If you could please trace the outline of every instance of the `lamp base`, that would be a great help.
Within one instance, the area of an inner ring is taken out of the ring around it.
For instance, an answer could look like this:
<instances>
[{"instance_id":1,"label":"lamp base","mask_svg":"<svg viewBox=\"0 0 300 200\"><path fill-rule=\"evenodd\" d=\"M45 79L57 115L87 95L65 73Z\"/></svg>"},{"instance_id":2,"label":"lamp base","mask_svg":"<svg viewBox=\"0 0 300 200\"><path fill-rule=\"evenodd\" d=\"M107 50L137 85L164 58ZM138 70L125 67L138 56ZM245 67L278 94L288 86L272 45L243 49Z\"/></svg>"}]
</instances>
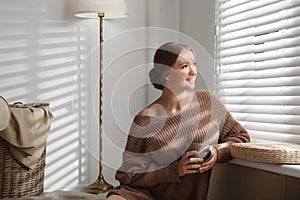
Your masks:
<instances>
[{"instance_id":1,"label":"lamp base","mask_svg":"<svg viewBox=\"0 0 300 200\"><path fill-rule=\"evenodd\" d=\"M101 194L106 193L113 189L114 187L106 182L102 177L98 177L98 179L93 183L83 190L83 192L89 193L92 194Z\"/></svg>"}]
</instances>

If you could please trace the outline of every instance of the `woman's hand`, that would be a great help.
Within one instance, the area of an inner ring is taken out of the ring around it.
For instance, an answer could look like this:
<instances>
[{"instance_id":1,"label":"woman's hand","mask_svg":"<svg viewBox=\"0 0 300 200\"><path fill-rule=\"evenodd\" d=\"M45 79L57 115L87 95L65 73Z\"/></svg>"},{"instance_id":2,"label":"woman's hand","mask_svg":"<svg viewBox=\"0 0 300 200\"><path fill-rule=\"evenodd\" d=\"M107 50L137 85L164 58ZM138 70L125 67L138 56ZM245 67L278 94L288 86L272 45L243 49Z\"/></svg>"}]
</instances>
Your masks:
<instances>
[{"instance_id":1,"label":"woman's hand","mask_svg":"<svg viewBox=\"0 0 300 200\"><path fill-rule=\"evenodd\" d=\"M213 156L209 161L205 162L203 162L203 159L199 158L192 158L190 157L198 153L196 152L198 151L189 151L184 154L180 160L178 164L178 173L180 177L181 177L188 174L199 173L199 172L202 173L210 169L214 166L217 161L217 151L214 147L213 149Z\"/></svg>"},{"instance_id":2,"label":"woman's hand","mask_svg":"<svg viewBox=\"0 0 300 200\"><path fill-rule=\"evenodd\" d=\"M215 165L217 161L217 157L218 157L216 148L213 147L212 150L213 148L213 156L209 161L202 163L199 169L199 172L203 173L204 172L210 169Z\"/></svg>"},{"instance_id":3,"label":"woman's hand","mask_svg":"<svg viewBox=\"0 0 300 200\"><path fill-rule=\"evenodd\" d=\"M178 173L180 177L181 177L188 174L199 173L199 170L201 166L201 162L203 162L203 159L199 158L192 158L190 157L198 153L196 152L198 151L188 151L183 155L178 164Z\"/></svg>"}]
</instances>

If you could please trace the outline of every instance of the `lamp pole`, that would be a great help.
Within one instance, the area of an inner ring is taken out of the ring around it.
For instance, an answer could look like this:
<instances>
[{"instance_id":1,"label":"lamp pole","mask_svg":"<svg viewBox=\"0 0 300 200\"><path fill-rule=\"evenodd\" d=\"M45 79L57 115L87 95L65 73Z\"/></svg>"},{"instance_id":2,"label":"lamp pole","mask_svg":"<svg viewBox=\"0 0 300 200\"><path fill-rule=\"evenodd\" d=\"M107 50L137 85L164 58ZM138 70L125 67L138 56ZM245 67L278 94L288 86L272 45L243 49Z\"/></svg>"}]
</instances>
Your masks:
<instances>
[{"instance_id":1,"label":"lamp pole","mask_svg":"<svg viewBox=\"0 0 300 200\"><path fill-rule=\"evenodd\" d=\"M102 152L102 144L103 120L103 70L103 21L104 13L98 13L99 20L100 26L99 25L100 33L99 43L100 47L100 59L99 68L100 66L99 72L100 77L99 94L99 172L97 180L86 188L84 191L85 192L93 194L98 194L105 193L114 188L113 187L113 186L109 184L104 180L103 173Z\"/></svg>"}]
</instances>

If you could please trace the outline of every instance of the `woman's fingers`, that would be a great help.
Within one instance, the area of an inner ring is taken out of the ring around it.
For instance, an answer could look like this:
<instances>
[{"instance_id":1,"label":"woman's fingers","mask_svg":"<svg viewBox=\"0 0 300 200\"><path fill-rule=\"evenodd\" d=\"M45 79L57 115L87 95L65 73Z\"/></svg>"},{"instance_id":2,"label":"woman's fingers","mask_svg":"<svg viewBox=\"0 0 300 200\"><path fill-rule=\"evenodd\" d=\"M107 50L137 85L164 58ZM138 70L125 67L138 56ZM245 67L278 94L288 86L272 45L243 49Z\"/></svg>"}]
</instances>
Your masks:
<instances>
[{"instance_id":1,"label":"woman's fingers","mask_svg":"<svg viewBox=\"0 0 300 200\"><path fill-rule=\"evenodd\" d=\"M187 159L192 156L198 153L198 152L194 150L192 151L187 151L183 156L183 158Z\"/></svg>"},{"instance_id":2,"label":"woman's fingers","mask_svg":"<svg viewBox=\"0 0 300 200\"><path fill-rule=\"evenodd\" d=\"M199 171L198 169L201 167L201 164L198 164L194 163L192 164L188 164L187 166L187 170L191 170L195 169Z\"/></svg>"},{"instance_id":3,"label":"woman's fingers","mask_svg":"<svg viewBox=\"0 0 300 200\"><path fill-rule=\"evenodd\" d=\"M202 173L212 168L216 162L217 158L217 153L215 149L212 151L214 151L213 158L206 162L205 161L204 163L202 158L197 158L192 156L198 153L196 152L198 151L189 151L184 154L180 160L178 168L180 176L183 176L189 174L197 173L201 172Z\"/></svg>"},{"instance_id":4,"label":"woman's fingers","mask_svg":"<svg viewBox=\"0 0 300 200\"><path fill-rule=\"evenodd\" d=\"M178 166L178 171L180 176L183 176L187 174L198 173L199 173L199 167L202 165L199 163L203 162L203 159L199 158L194 158L190 156L197 154L197 151L189 151L185 153L180 160Z\"/></svg>"},{"instance_id":5,"label":"woman's fingers","mask_svg":"<svg viewBox=\"0 0 300 200\"><path fill-rule=\"evenodd\" d=\"M202 163L201 167L199 169L200 172L202 173L212 168L215 164L217 160L217 152L215 148L213 148L213 155L212 159L209 160L209 161Z\"/></svg>"},{"instance_id":6,"label":"woman's fingers","mask_svg":"<svg viewBox=\"0 0 300 200\"><path fill-rule=\"evenodd\" d=\"M199 166L199 171L202 173L210 169L214 166L214 162L211 160L203 163L202 163L200 167Z\"/></svg>"}]
</instances>

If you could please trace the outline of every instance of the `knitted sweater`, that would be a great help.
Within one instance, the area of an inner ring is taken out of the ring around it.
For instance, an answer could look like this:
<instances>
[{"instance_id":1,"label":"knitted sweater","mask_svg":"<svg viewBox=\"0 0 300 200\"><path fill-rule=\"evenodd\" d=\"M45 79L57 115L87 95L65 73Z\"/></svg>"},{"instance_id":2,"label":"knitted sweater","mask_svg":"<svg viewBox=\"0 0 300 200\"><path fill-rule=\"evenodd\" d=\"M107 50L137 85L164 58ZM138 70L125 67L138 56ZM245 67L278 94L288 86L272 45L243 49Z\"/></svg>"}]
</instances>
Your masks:
<instances>
[{"instance_id":1,"label":"knitted sweater","mask_svg":"<svg viewBox=\"0 0 300 200\"><path fill-rule=\"evenodd\" d=\"M193 200L206 200L211 170L206 172L187 175L179 178L178 171L178 161L192 143L202 143L215 146L218 153L218 162L224 162L230 160L231 157L228 145L222 145L222 143L243 142L249 142L250 140L248 133L231 115L220 101L211 93L207 91L200 91L195 93L192 103L181 114L173 116L147 116L137 115L134 119L128 136L125 150L123 154L123 162L115 177L120 182L119 186L107 195L118 194L129 200L149 200L153 199L170 200Z\"/></svg>"}]
</instances>

